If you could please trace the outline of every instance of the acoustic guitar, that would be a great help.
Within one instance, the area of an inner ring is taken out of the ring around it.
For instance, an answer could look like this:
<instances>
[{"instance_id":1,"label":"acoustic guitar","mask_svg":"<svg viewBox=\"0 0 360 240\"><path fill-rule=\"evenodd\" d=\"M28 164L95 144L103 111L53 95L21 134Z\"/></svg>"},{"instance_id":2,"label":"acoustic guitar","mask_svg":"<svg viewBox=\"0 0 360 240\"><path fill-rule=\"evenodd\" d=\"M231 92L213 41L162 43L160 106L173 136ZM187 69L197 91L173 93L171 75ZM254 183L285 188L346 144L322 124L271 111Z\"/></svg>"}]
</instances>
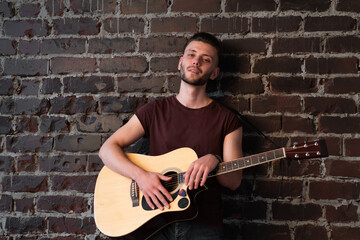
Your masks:
<instances>
[{"instance_id":1,"label":"acoustic guitar","mask_svg":"<svg viewBox=\"0 0 360 240\"><path fill-rule=\"evenodd\" d=\"M196 195L200 192L206 190L206 186L195 190L188 190L184 183L184 174L191 162L195 161L198 157L194 150L187 148L181 148L159 156L150 156L138 154L127 154L127 157L133 162L147 171L158 172L173 178L170 181L162 182L173 198L169 209L164 208L164 210L150 208L142 194L136 182L117 173L104 166L98 176L96 183L94 197L94 212L95 222L99 230L104 234L111 237L123 237L120 239L146 239L163 227L170 223L178 221L194 219L197 215L196 200ZM210 173L208 177L212 177L250 167L277 160L286 158L293 159L303 159L324 157L328 156L326 144L324 140L317 140L317 141L305 143L302 145L295 145L291 147L281 148L249 156L218 164L215 170Z\"/></svg>"}]
</instances>

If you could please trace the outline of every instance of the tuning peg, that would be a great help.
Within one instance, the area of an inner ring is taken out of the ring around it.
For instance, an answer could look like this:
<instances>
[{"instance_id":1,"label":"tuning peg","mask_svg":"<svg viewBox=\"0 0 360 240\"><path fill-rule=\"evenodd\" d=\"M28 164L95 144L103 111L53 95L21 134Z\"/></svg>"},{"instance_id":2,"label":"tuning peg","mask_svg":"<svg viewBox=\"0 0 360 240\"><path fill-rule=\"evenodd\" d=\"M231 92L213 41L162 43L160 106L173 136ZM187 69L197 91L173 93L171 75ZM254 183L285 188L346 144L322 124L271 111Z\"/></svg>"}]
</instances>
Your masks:
<instances>
[{"instance_id":1,"label":"tuning peg","mask_svg":"<svg viewBox=\"0 0 360 240\"><path fill-rule=\"evenodd\" d=\"M294 142L292 145L293 148L297 147L298 143L299 142Z\"/></svg>"}]
</instances>

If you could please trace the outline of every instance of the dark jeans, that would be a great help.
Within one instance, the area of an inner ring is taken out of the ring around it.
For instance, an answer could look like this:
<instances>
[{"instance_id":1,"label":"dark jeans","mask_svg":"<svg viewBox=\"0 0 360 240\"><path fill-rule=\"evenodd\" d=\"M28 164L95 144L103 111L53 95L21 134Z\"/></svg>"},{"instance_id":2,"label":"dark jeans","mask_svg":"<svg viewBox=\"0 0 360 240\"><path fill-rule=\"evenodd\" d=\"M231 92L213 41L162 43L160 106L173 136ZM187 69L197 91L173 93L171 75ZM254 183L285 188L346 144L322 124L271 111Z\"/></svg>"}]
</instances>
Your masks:
<instances>
[{"instance_id":1,"label":"dark jeans","mask_svg":"<svg viewBox=\"0 0 360 240\"><path fill-rule=\"evenodd\" d=\"M214 227L210 227L197 224L192 222L188 222L184 221L185 222L178 222L169 224L149 238L149 240L223 240L223 233L221 229Z\"/></svg>"}]
</instances>

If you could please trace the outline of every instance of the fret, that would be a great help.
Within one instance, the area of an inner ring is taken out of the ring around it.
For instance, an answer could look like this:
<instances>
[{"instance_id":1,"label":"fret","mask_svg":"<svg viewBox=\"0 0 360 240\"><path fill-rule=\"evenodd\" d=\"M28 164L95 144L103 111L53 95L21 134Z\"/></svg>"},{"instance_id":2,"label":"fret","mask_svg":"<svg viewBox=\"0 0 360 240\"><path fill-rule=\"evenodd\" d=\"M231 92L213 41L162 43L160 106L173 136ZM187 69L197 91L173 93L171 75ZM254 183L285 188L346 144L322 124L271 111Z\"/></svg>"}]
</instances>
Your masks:
<instances>
[{"instance_id":1,"label":"fret","mask_svg":"<svg viewBox=\"0 0 360 240\"><path fill-rule=\"evenodd\" d=\"M270 160L275 159L275 155L273 151L268 151L270 152L266 152L266 156L267 160Z\"/></svg>"}]
</instances>

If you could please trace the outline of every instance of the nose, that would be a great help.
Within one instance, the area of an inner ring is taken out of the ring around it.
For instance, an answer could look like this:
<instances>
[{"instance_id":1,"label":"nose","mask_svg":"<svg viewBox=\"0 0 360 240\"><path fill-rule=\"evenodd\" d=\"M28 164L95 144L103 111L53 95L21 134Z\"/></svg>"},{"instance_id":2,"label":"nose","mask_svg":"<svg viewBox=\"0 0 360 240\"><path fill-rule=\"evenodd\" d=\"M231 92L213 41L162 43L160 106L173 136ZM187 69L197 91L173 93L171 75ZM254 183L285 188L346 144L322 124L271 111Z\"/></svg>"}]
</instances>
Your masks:
<instances>
[{"instance_id":1,"label":"nose","mask_svg":"<svg viewBox=\"0 0 360 240\"><path fill-rule=\"evenodd\" d=\"M199 66L200 64L200 59L198 57L194 57L193 60L193 65Z\"/></svg>"}]
</instances>

